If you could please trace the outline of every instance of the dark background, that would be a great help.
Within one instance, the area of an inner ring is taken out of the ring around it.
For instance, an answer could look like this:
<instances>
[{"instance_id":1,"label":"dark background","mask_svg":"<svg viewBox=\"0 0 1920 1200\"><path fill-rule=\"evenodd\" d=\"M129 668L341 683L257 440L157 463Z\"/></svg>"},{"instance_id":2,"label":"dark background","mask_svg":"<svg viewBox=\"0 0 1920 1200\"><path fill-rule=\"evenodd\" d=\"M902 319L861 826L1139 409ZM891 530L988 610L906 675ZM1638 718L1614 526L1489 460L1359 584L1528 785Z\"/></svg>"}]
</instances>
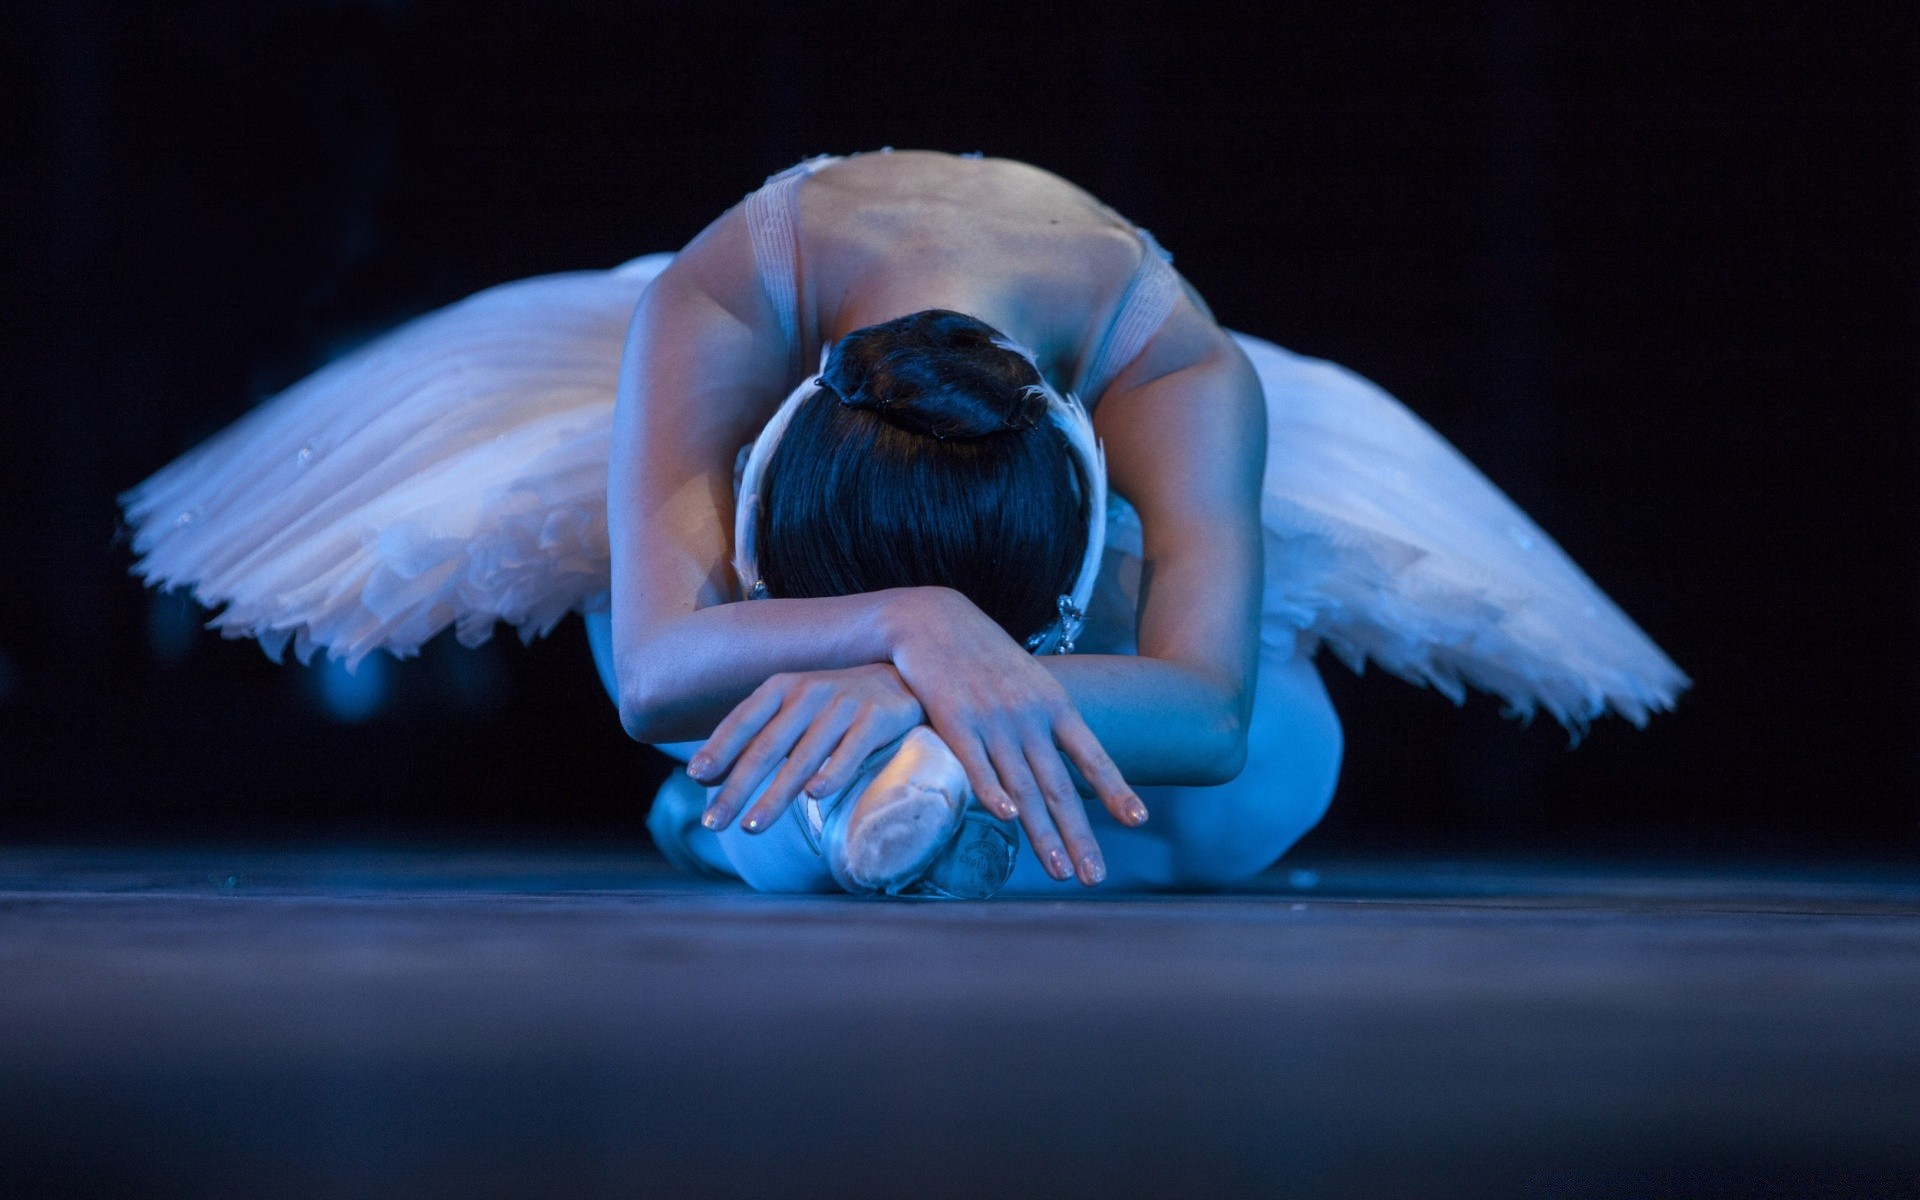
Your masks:
<instances>
[{"instance_id":1,"label":"dark background","mask_svg":"<svg viewBox=\"0 0 1920 1200\"><path fill-rule=\"evenodd\" d=\"M9 837L576 835L633 840L663 759L625 740L592 672L577 620L527 650L506 636L475 653L445 643L386 672L384 704L356 723L328 714L328 672L268 664L255 646L194 632L195 613L131 581L112 497L250 405L391 323L503 280L675 248L773 171L819 151L919 146L1024 158L1075 180L1159 235L1226 325L1350 365L1407 401L1525 506L1698 682L1645 733L1610 719L1573 753L1557 728L1325 665L1349 738L1341 795L1309 844L1324 850L1573 848L1608 854L1911 855L1920 848L1920 551L1915 414L1920 49L1912 7L1786 3L1181 4L284 2L123 5L73 0L0 16L0 196L5 415L0 442L0 832Z\"/></svg>"}]
</instances>

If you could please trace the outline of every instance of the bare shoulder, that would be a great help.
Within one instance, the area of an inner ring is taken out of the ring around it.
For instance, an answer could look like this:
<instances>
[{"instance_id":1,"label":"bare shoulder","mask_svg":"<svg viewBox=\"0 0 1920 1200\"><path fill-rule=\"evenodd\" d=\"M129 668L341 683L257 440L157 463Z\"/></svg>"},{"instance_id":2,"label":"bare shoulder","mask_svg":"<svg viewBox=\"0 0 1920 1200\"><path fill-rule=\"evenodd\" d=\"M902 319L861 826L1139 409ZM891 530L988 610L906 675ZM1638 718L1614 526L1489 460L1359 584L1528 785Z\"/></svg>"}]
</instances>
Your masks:
<instances>
[{"instance_id":1,"label":"bare shoulder","mask_svg":"<svg viewBox=\"0 0 1920 1200\"><path fill-rule=\"evenodd\" d=\"M629 328L616 397L616 434L626 434L635 452L667 454L680 460L674 468L730 465L735 451L770 417L787 385L788 341L758 276L742 207L738 204L707 227L663 269L643 293Z\"/></svg>"},{"instance_id":2,"label":"bare shoulder","mask_svg":"<svg viewBox=\"0 0 1920 1200\"><path fill-rule=\"evenodd\" d=\"M1240 344L1196 305L1188 303L1178 307L1140 355L1111 383L1094 412L1095 425L1107 446L1115 487L1141 507L1144 521L1150 507L1158 512L1188 510L1222 520L1225 513L1254 513L1266 456L1267 409L1260 377Z\"/></svg>"},{"instance_id":3,"label":"bare shoulder","mask_svg":"<svg viewBox=\"0 0 1920 1200\"><path fill-rule=\"evenodd\" d=\"M742 200L720 215L674 256L648 293L655 303L709 302L748 328L775 339L782 338L777 317L760 281Z\"/></svg>"},{"instance_id":4,"label":"bare shoulder","mask_svg":"<svg viewBox=\"0 0 1920 1200\"><path fill-rule=\"evenodd\" d=\"M1216 322L1210 311L1190 287L1147 344L1109 385L1108 394L1137 390L1169 375L1203 369L1252 376L1252 366L1234 338Z\"/></svg>"}]
</instances>

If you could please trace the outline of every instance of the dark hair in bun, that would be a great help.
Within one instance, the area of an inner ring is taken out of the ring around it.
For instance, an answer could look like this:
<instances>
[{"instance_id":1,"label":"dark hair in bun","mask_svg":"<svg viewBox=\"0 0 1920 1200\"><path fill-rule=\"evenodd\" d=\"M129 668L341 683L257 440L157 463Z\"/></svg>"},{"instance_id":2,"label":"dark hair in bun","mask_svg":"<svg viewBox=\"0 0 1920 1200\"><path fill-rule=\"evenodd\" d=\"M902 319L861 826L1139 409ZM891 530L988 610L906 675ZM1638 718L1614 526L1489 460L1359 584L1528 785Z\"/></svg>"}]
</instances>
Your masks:
<instances>
[{"instance_id":1,"label":"dark hair in bun","mask_svg":"<svg viewBox=\"0 0 1920 1200\"><path fill-rule=\"evenodd\" d=\"M818 390L800 403L766 470L757 562L770 596L831 597L905 586L946 586L962 592L1019 641L1043 629L1055 618L1057 597L1070 590L1084 555L1089 517L1065 435L1050 421L1038 371L1025 356L995 343L1001 336L984 321L935 308L855 331L833 346Z\"/></svg>"}]
</instances>

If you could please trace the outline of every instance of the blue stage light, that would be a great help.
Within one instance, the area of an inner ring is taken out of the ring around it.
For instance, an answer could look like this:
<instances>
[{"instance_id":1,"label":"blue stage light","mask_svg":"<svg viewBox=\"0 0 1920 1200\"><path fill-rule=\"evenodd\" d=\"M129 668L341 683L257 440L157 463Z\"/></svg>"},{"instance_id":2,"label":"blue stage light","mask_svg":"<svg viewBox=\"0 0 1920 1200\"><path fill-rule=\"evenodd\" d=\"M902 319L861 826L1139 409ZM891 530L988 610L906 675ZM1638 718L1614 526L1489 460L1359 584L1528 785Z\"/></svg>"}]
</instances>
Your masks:
<instances>
[{"instance_id":1,"label":"blue stage light","mask_svg":"<svg viewBox=\"0 0 1920 1200\"><path fill-rule=\"evenodd\" d=\"M191 653L201 628L201 611L185 592L154 592L150 599L147 626L148 641L155 658L164 665L171 666L180 663Z\"/></svg>"},{"instance_id":2,"label":"blue stage light","mask_svg":"<svg viewBox=\"0 0 1920 1200\"><path fill-rule=\"evenodd\" d=\"M362 659L354 671L348 670L343 660L325 657L316 660L312 669L313 686L322 708L335 719L347 723L356 723L373 717L386 705L390 694L393 662L386 654L375 652Z\"/></svg>"}]
</instances>

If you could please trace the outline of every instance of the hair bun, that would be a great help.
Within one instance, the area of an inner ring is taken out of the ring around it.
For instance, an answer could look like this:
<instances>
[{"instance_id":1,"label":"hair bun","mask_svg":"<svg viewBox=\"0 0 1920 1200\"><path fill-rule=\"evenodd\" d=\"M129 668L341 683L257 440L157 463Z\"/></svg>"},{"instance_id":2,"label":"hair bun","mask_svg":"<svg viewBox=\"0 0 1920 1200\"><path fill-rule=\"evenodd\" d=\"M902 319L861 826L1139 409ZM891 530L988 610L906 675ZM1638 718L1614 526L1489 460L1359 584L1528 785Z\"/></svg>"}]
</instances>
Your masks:
<instances>
[{"instance_id":1,"label":"hair bun","mask_svg":"<svg viewBox=\"0 0 1920 1200\"><path fill-rule=\"evenodd\" d=\"M834 345L822 374L822 384L850 408L869 410L900 429L941 440L982 438L1030 429L1045 419L1047 404L1037 369L1025 356L1002 345L1002 335L979 319L949 310L929 309L854 331Z\"/></svg>"}]
</instances>

